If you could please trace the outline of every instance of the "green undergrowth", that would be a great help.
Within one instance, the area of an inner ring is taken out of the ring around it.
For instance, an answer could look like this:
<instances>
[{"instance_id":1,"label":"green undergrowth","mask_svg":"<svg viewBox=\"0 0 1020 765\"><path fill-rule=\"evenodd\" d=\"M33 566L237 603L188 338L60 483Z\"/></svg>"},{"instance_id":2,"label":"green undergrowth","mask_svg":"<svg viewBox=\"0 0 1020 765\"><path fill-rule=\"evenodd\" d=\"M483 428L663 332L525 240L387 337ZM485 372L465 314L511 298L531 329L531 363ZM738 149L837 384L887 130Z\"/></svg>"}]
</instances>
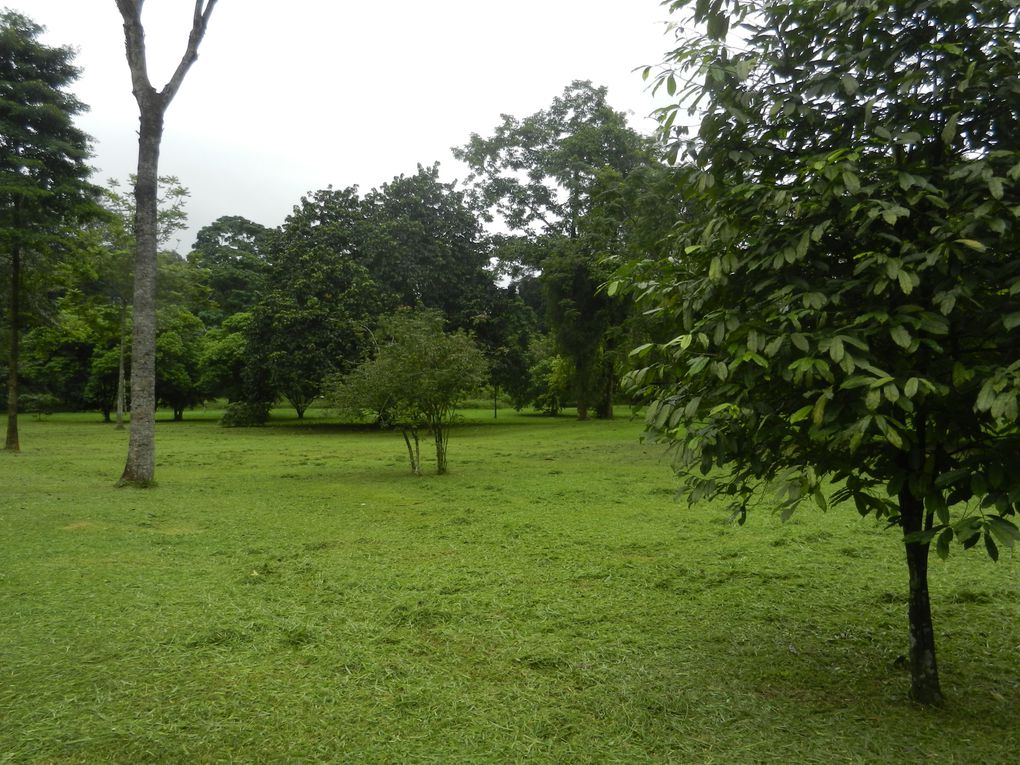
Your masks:
<instances>
[{"instance_id":1,"label":"green undergrowth","mask_svg":"<svg viewBox=\"0 0 1020 765\"><path fill-rule=\"evenodd\" d=\"M946 708L928 711L907 702L905 599L906 573L896 535L846 509L802 513L783 525L770 508L760 508L743 528L730 525L720 507L681 507L661 447L640 443L638 421L586 422L475 410L456 428L450 441L450 475L412 477L400 435L338 424L317 411L301 422L280 411L266 428L226 429L216 426L217 412L187 412L185 422L158 422L158 487L147 490L113 488L125 456L127 434L81 414L22 421L22 455L0 454L0 763L944 763L1013 763L1020 748L1020 565L1012 552L996 564L969 552L932 563L931 582Z\"/></svg>"}]
</instances>

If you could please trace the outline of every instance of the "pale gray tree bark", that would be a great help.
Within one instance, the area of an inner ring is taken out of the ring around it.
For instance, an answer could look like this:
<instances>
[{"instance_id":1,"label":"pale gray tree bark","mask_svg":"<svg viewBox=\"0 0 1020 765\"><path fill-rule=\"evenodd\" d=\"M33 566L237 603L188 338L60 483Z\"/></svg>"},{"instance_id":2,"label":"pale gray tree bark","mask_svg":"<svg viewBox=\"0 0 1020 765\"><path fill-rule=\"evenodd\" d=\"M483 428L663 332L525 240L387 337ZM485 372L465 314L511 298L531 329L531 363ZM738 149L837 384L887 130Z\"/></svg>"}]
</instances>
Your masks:
<instances>
[{"instance_id":1,"label":"pale gray tree bark","mask_svg":"<svg viewBox=\"0 0 1020 765\"><path fill-rule=\"evenodd\" d=\"M116 429L121 431L124 427L125 404L126 394L125 354L126 324L126 305L124 299L120 297L119 352L118 376L116 396Z\"/></svg>"},{"instance_id":2,"label":"pale gray tree bark","mask_svg":"<svg viewBox=\"0 0 1020 765\"><path fill-rule=\"evenodd\" d=\"M198 55L198 49L207 29L209 19L217 0L195 0L193 23L186 50L172 77L160 92L150 84L147 68L144 33L141 15L144 0L115 0L123 20L127 59L131 74L133 91L140 113L138 162L135 186L135 270L134 274L130 434L127 461L119 485L150 486L155 481L155 384L157 209L158 160L166 110Z\"/></svg>"}]
</instances>

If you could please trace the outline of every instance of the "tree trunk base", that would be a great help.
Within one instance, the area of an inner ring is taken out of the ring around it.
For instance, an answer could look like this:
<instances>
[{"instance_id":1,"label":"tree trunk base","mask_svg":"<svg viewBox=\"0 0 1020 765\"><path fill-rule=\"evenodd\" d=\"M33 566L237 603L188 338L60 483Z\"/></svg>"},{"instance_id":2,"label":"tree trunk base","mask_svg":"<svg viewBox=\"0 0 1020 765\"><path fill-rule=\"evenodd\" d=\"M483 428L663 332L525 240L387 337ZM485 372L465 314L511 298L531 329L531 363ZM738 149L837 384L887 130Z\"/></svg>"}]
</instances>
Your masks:
<instances>
[{"instance_id":1,"label":"tree trunk base","mask_svg":"<svg viewBox=\"0 0 1020 765\"><path fill-rule=\"evenodd\" d=\"M134 479L122 476L115 484L115 488L129 488L144 489L155 488L157 484L156 480Z\"/></svg>"},{"instance_id":2,"label":"tree trunk base","mask_svg":"<svg viewBox=\"0 0 1020 765\"><path fill-rule=\"evenodd\" d=\"M917 541L916 536L924 527L924 508L921 500L912 496L908 487L904 487L899 496L909 578L908 616L909 630L909 663L911 674L910 698L917 703L927 706L938 706L944 703L937 667L934 635L928 585L928 566L929 544Z\"/></svg>"}]
</instances>

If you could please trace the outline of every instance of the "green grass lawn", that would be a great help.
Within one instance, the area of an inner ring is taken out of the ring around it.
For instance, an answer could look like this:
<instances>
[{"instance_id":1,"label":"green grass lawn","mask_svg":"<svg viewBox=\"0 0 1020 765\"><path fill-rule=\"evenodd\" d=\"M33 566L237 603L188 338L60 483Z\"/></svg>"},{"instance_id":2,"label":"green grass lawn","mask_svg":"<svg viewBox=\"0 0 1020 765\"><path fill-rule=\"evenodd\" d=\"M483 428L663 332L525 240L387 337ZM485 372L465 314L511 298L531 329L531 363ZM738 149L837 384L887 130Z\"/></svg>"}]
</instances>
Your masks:
<instances>
[{"instance_id":1,"label":"green grass lawn","mask_svg":"<svg viewBox=\"0 0 1020 765\"><path fill-rule=\"evenodd\" d=\"M450 439L450 475L412 477L399 435L339 427L314 410L305 423L282 416L266 429L221 429L213 413L188 412L184 423L159 422L156 490L116 489L128 436L86 414L22 420L22 455L0 454L0 763L935 763L1014 763L1020 759L1020 563L1010 551L996 564L970 551L932 564L931 585L946 708L926 711L907 702L905 598L906 570L897 536L848 509L802 513L785 525L766 507L738 529L718 507L685 508L673 498L674 481L660 447L639 442L640 422L585 422L473 411Z\"/></svg>"}]
</instances>

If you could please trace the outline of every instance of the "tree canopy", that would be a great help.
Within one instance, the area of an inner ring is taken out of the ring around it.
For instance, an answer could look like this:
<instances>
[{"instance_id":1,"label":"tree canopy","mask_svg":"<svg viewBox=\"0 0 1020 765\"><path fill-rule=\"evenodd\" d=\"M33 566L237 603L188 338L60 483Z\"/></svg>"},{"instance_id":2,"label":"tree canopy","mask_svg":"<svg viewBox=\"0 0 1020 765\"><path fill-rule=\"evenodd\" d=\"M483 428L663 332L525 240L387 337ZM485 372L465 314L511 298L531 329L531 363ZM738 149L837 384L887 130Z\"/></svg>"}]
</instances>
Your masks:
<instances>
[{"instance_id":1,"label":"tree canopy","mask_svg":"<svg viewBox=\"0 0 1020 765\"><path fill-rule=\"evenodd\" d=\"M465 146L454 149L454 155L472 169L470 180L477 180L482 207L500 215L511 230L576 237L578 224L587 211L598 171L605 167L614 167L624 172L639 165L646 156L647 140L627 126L626 116L608 105L606 88L594 86L590 81L573 81L547 108L521 119L505 114L489 138L473 133Z\"/></svg>"},{"instance_id":2,"label":"tree canopy","mask_svg":"<svg viewBox=\"0 0 1020 765\"><path fill-rule=\"evenodd\" d=\"M608 238L591 235L593 218L600 217L599 200L610 174L617 181L657 161L652 142L629 127L625 115L609 106L607 89L585 81L574 81L546 108L521 119L506 114L487 139L475 133L465 146L454 149L454 154L471 167L477 205L490 216L498 215L517 236L498 238L495 252L502 272L512 278L515 287L535 299L534 280L542 286L535 306L545 320L565 363L558 367L571 370L571 385L580 418L587 418L591 406L602 416L611 416L616 374L612 328L626 320L627 312L618 299L597 290L609 273L599 265L607 255Z\"/></svg>"},{"instance_id":3,"label":"tree canopy","mask_svg":"<svg viewBox=\"0 0 1020 765\"><path fill-rule=\"evenodd\" d=\"M209 323L217 325L233 314L250 310L265 283L266 253L270 232L266 227L240 216L223 216L199 230L192 250L188 257L189 263L206 270L214 307L207 317Z\"/></svg>"},{"instance_id":4,"label":"tree canopy","mask_svg":"<svg viewBox=\"0 0 1020 765\"><path fill-rule=\"evenodd\" d=\"M463 192L456 190L455 184L440 182L438 163L428 167L418 166L415 175L401 175L366 194L362 201L363 217L357 259L366 267L394 307L426 307L440 310L458 327L468 326L473 315L481 310L492 284L491 275L487 272L488 254L479 217L466 204Z\"/></svg>"},{"instance_id":5,"label":"tree canopy","mask_svg":"<svg viewBox=\"0 0 1020 765\"><path fill-rule=\"evenodd\" d=\"M361 209L356 187L341 190L325 189L305 197L269 242L268 284L254 307L249 332L249 381L262 380L247 398L285 396L301 417L320 391L322 380L333 373L349 371L362 357L365 332L384 307L379 287L356 257Z\"/></svg>"}]
</instances>

